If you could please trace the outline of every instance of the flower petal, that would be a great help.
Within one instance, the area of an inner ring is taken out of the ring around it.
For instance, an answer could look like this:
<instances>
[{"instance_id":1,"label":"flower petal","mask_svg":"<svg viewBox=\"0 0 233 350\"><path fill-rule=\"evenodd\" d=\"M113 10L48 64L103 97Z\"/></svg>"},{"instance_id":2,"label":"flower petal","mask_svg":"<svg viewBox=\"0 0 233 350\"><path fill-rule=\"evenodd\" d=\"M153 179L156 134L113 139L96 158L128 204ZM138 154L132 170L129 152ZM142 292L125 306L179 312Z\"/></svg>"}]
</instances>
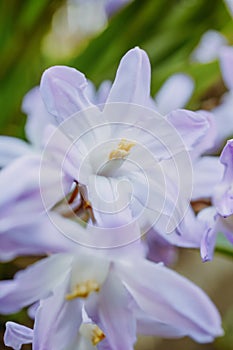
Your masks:
<instances>
[{"instance_id":1,"label":"flower petal","mask_svg":"<svg viewBox=\"0 0 233 350\"><path fill-rule=\"evenodd\" d=\"M17 158L31 153L33 150L31 146L26 142L20 139L12 137L4 136L0 136L0 150L1 148L0 157L0 168L4 167Z\"/></svg>"},{"instance_id":2,"label":"flower petal","mask_svg":"<svg viewBox=\"0 0 233 350\"><path fill-rule=\"evenodd\" d=\"M223 47L220 52L220 63L222 75L225 83L229 90L233 89L233 47L232 47L226 46L228 47Z\"/></svg>"},{"instance_id":3,"label":"flower petal","mask_svg":"<svg viewBox=\"0 0 233 350\"><path fill-rule=\"evenodd\" d=\"M228 141L221 154L220 159L221 163L225 166L225 170L223 178L217 187L216 185L213 201L218 213L223 216L228 216L233 214L233 195L232 191L233 167L233 139Z\"/></svg>"},{"instance_id":4,"label":"flower petal","mask_svg":"<svg viewBox=\"0 0 233 350\"><path fill-rule=\"evenodd\" d=\"M56 163L54 163L49 159L43 160L43 164L41 164L41 157L38 155L34 155L30 156L26 156L16 160L0 172L0 185L3 190L0 200L0 214L1 222L0 226L1 232L6 232L5 231L21 225L30 223L37 219L38 215L42 215L46 209L49 209L65 196L67 190L66 186L70 187L70 182L66 180L64 176L57 167ZM44 198L45 194L49 201L45 202ZM17 176L20 176L20 181L16 181Z\"/></svg>"},{"instance_id":5,"label":"flower petal","mask_svg":"<svg viewBox=\"0 0 233 350\"><path fill-rule=\"evenodd\" d=\"M31 223L19 226L8 230L4 232L0 232L0 238L1 242L0 249L0 260L4 261L8 261L13 259L19 256L26 255L41 255L49 253L72 251L76 249L76 245L59 232L58 230L48 217L46 213L45 215L36 220L36 219Z\"/></svg>"},{"instance_id":6,"label":"flower petal","mask_svg":"<svg viewBox=\"0 0 233 350\"><path fill-rule=\"evenodd\" d=\"M68 67L64 66L55 66L48 69L43 73L41 81L40 90L42 98L49 113L51 113L55 117L58 124L65 120L66 118L79 111L84 110L92 106L87 96L85 91L87 84L85 76L80 72L73 68Z\"/></svg>"},{"instance_id":7,"label":"flower petal","mask_svg":"<svg viewBox=\"0 0 233 350\"><path fill-rule=\"evenodd\" d=\"M190 111L186 110L179 109L172 112L167 115L167 120L174 126L181 137L188 150L194 150L196 156L205 151L213 146L215 138L215 126L209 113L205 111L195 112ZM208 133L208 141L206 140Z\"/></svg>"},{"instance_id":8,"label":"flower petal","mask_svg":"<svg viewBox=\"0 0 233 350\"><path fill-rule=\"evenodd\" d=\"M46 298L53 291L56 286L70 271L72 260L72 256L61 254L57 254L44 259L34 264L23 271L18 272L15 276L14 280L0 282L0 312L5 314L19 311L23 307L31 304L43 298Z\"/></svg>"},{"instance_id":9,"label":"flower petal","mask_svg":"<svg viewBox=\"0 0 233 350\"><path fill-rule=\"evenodd\" d=\"M194 83L192 79L188 76L180 73L181 74L175 74L168 78L158 92L155 97L157 107L159 112L164 115L176 109L184 107L190 98L194 87Z\"/></svg>"},{"instance_id":10,"label":"flower petal","mask_svg":"<svg viewBox=\"0 0 233 350\"><path fill-rule=\"evenodd\" d=\"M136 340L136 323L130 306L131 298L128 292L114 273L112 270L100 291L98 298L94 298L88 302L86 309L88 314L93 320L103 331L106 337L100 344L103 343L103 349L104 347L104 343L109 344L109 348L113 350L123 349L124 350L133 350L133 345Z\"/></svg>"},{"instance_id":11,"label":"flower petal","mask_svg":"<svg viewBox=\"0 0 233 350\"><path fill-rule=\"evenodd\" d=\"M195 164L194 167L194 172L192 200L207 198L211 198L213 194L213 189L215 185L219 183L222 178L223 174L224 167L220 162L218 157L206 157L208 156L200 158Z\"/></svg>"},{"instance_id":12,"label":"flower petal","mask_svg":"<svg viewBox=\"0 0 233 350\"><path fill-rule=\"evenodd\" d=\"M226 39L222 34L217 31L213 30L209 30L205 33L204 33L198 45L193 52L191 56L191 58L195 61L202 63L207 63L215 59L219 56L219 52L222 47L227 44L227 40Z\"/></svg>"},{"instance_id":13,"label":"flower petal","mask_svg":"<svg viewBox=\"0 0 233 350\"><path fill-rule=\"evenodd\" d=\"M133 103L141 105L147 105L150 95L150 63L147 54L142 50L137 47L136 48L129 50L121 60L118 68L117 73L108 97L106 103L113 102L118 102Z\"/></svg>"},{"instance_id":14,"label":"flower petal","mask_svg":"<svg viewBox=\"0 0 233 350\"><path fill-rule=\"evenodd\" d=\"M27 115L27 119L25 127L25 132L28 139L35 147L40 148L42 143L43 135L45 128L48 124L54 124L54 119L52 115L48 112L42 99L40 92L39 87L35 87L26 94L23 100L22 107L22 111Z\"/></svg>"},{"instance_id":15,"label":"flower petal","mask_svg":"<svg viewBox=\"0 0 233 350\"><path fill-rule=\"evenodd\" d=\"M116 267L117 273L124 282L127 288L141 309L159 321L176 327L197 341L203 343L212 341L217 336L222 335L221 322L220 316L216 308L205 293L195 285L183 277L161 265L138 259L137 261L129 262L117 262Z\"/></svg>"},{"instance_id":16,"label":"flower petal","mask_svg":"<svg viewBox=\"0 0 233 350\"><path fill-rule=\"evenodd\" d=\"M82 321L82 302L78 299L67 301L65 297L69 290L70 275L65 274L51 296L45 300L41 301L38 309L36 315L34 329L34 338L33 349L37 350L41 349L60 350L67 349L68 345L75 341L78 331Z\"/></svg>"},{"instance_id":17,"label":"flower petal","mask_svg":"<svg viewBox=\"0 0 233 350\"><path fill-rule=\"evenodd\" d=\"M5 345L11 347L15 350L20 350L22 345L32 343L33 339L33 330L29 328L19 324L12 322L7 322L6 325L6 330L4 336L4 341Z\"/></svg>"}]
</instances>

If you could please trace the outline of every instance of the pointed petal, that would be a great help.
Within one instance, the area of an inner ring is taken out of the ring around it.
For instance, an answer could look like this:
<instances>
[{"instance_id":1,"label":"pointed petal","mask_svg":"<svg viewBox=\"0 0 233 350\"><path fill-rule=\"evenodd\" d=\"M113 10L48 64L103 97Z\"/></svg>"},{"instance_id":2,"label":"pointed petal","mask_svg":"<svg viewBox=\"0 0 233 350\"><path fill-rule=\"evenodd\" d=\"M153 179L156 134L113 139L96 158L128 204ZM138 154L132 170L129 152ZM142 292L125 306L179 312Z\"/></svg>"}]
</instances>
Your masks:
<instances>
[{"instance_id":1,"label":"pointed petal","mask_svg":"<svg viewBox=\"0 0 233 350\"><path fill-rule=\"evenodd\" d=\"M222 333L220 316L216 308L205 293L194 284L178 274L159 264L155 264L145 260L139 260L132 262L116 263L116 270L140 308L159 321L176 327L197 341L203 343L212 341L217 336L221 335Z\"/></svg>"},{"instance_id":2,"label":"pointed petal","mask_svg":"<svg viewBox=\"0 0 233 350\"><path fill-rule=\"evenodd\" d=\"M185 332L175 327L176 326L169 325L165 323L160 322L156 319L150 316L149 316L145 313L139 308L134 312L134 314L137 319L137 333L139 334L146 335L157 336L165 338L177 338L185 336Z\"/></svg>"},{"instance_id":3,"label":"pointed petal","mask_svg":"<svg viewBox=\"0 0 233 350\"><path fill-rule=\"evenodd\" d=\"M192 200L207 198L211 198L213 194L213 190L215 185L219 183L222 178L224 169L223 165L219 162L219 157L206 157L208 156L200 158L195 164L194 167L194 172Z\"/></svg>"},{"instance_id":4,"label":"pointed petal","mask_svg":"<svg viewBox=\"0 0 233 350\"><path fill-rule=\"evenodd\" d=\"M28 139L35 147L40 148L43 138L44 131L46 126L51 123L54 124L54 118L47 110L40 94L39 87L35 87L26 94L23 100L22 107L22 111L27 115L27 119L25 127L25 132Z\"/></svg>"},{"instance_id":5,"label":"pointed petal","mask_svg":"<svg viewBox=\"0 0 233 350\"><path fill-rule=\"evenodd\" d=\"M175 74L168 78L158 92L155 97L157 107L159 112L164 115L176 109L185 107L186 104L190 98L194 87L194 83L192 79L188 76L180 73L181 74Z\"/></svg>"},{"instance_id":6,"label":"pointed petal","mask_svg":"<svg viewBox=\"0 0 233 350\"><path fill-rule=\"evenodd\" d=\"M33 152L32 148L29 144L22 140L17 138L5 136L0 136L0 168L4 167L17 158Z\"/></svg>"},{"instance_id":7,"label":"pointed petal","mask_svg":"<svg viewBox=\"0 0 233 350\"><path fill-rule=\"evenodd\" d=\"M228 140L226 145L223 150L220 157L221 162L225 167L224 175L222 180L217 187L216 185L213 201L218 213L223 216L228 216L233 214L233 195L232 191L233 167L233 138L232 140Z\"/></svg>"},{"instance_id":8,"label":"pointed petal","mask_svg":"<svg viewBox=\"0 0 233 350\"><path fill-rule=\"evenodd\" d=\"M215 126L210 118L209 112L202 111L198 112L194 112L186 110L179 109L172 112L167 115L167 120L174 126L181 137L188 150L194 149L196 157L200 153L210 148L210 142L212 147L215 139ZM206 144L206 138L207 133L209 135L208 144ZM195 150L198 148L198 151Z\"/></svg>"},{"instance_id":9,"label":"pointed petal","mask_svg":"<svg viewBox=\"0 0 233 350\"><path fill-rule=\"evenodd\" d=\"M32 155L19 158L13 162L7 167L0 172L0 187L3 189L0 200L0 211L1 225L0 223L1 232L17 227L21 225L30 223L38 218L38 216L45 212L46 209L49 209L65 196L67 188L64 189L67 183L70 187L70 182L65 180L65 177L60 172L60 168L57 168L57 165L48 159L43 160L43 165L41 162L41 156L37 155ZM43 202L45 196L50 202ZM16 181L17 176L20 176L20 181Z\"/></svg>"},{"instance_id":10,"label":"pointed petal","mask_svg":"<svg viewBox=\"0 0 233 350\"><path fill-rule=\"evenodd\" d=\"M19 324L12 322L7 322L6 325L6 330L4 336L4 341L5 345L11 347L15 350L20 350L22 345L32 343L33 339L33 330L29 328Z\"/></svg>"},{"instance_id":11,"label":"pointed petal","mask_svg":"<svg viewBox=\"0 0 233 350\"><path fill-rule=\"evenodd\" d=\"M130 305L131 299L130 295L112 271L102 287L98 297L88 303L86 309L88 314L93 320L103 331L106 337L107 338L100 343L104 348L104 343L109 344L109 348L112 350L116 350L120 349L125 350L133 350L133 345L136 340L136 325Z\"/></svg>"},{"instance_id":12,"label":"pointed petal","mask_svg":"<svg viewBox=\"0 0 233 350\"><path fill-rule=\"evenodd\" d=\"M31 304L43 298L48 297L49 293L53 290L60 281L65 276L70 272L72 257L64 254L57 254L44 259L34 264L23 271L18 272L15 276L14 280L0 282L0 313L11 313L19 311L23 307Z\"/></svg>"},{"instance_id":13,"label":"pointed petal","mask_svg":"<svg viewBox=\"0 0 233 350\"><path fill-rule=\"evenodd\" d=\"M78 331L82 321L82 302L78 299L68 301L64 298L69 291L70 279L70 275L66 274L64 279L63 277L51 296L45 300L41 301L36 314L34 329L34 338L33 349L38 350L42 349L59 350L67 349L69 344L74 342Z\"/></svg>"},{"instance_id":14,"label":"pointed petal","mask_svg":"<svg viewBox=\"0 0 233 350\"><path fill-rule=\"evenodd\" d=\"M75 250L76 246L72 242L59 232L57 228L50 220L46 214L39 218L39 220L34 220L31 224L22 225L0 233L0 238L1 242L0 249L0 260L4 261L8 261L13 259L19 256L26 255L41 255L49 253L63 252Z\"/></svg>"},{"instance_id":15,"label":"pointed petal","mask_svg":"<svg viewBox=\"0 0 233 350\"><path fill-rule=\"evenodd\" d=\"M129 50L121 60L118 68L117 73L108 97L106 103L114 102L118 102L133 103L141 105L147 105L150 95L150 77L151 73L149 60L147 54L142 50L137 47L136 48Z\"/></svg>"},{"instance_id":16,"label":"pointed petal","mask_svg":"<svg viewBox=\"0 0 233 350\"><path fill-rule=\"evenodd\" d=\"M204 222L205 224L205 229L203 229L203 234L201 242L200 250L202 259L205 262L211 260L212 260L213 257L216 240L218 229L217 223L219 219L218 220L218 216L214 207L210 207L205 209L204 209L198 214L198 218Z\"/></svg>"},{"instance_id":17,"label":"pointed petal","mask_svg":"<svg viewBox=\"0 0 233 350\"><path fill-rule=\"evenodd\" d=\"M54 67L47 69L44 73L41 80L40 90L42 98L49 113L51 113L56 119L59 124L66 119L66 118L79 111L84 110L92 106L92 105L86 95L85 89L87 85L87 82L84 75L80 72L73 68L68 67L64 66L54 66Z\"/></svg>"}]
</instances>

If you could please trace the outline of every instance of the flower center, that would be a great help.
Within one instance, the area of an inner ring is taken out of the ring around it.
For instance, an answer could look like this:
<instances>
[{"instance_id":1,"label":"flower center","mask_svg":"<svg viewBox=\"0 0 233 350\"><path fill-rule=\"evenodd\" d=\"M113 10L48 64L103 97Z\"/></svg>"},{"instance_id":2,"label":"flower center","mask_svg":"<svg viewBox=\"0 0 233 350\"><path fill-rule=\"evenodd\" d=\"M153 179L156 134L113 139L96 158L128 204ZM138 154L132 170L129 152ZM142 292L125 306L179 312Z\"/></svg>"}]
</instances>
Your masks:
<instances>
[{"instance_id":1,"label":"flower center","mask_svg":"<svg viewBox=\"0 0 233 350\"><path fill-rule=\"evenodd\" d=\"M135 146L136 143L132 141L129 141L125 139L121 139L121 140L118 145L117 148L110 152L108 159L110 160L126 158L124 157L128 156L132 147Z\"/></svg>"},{"instance_id":2,"label":"flower center","mask_svg":"<svg viewBox=\"0 0 233 350\"><path fill-rule=\"evenodd\" d=\"M100 288L99 284L94 280L88 280L84 282L76 285L74 289L71 293L66 295L66 300L70 301L71 300L78 298L87 298L91 292L98 292Z\"/></svg>"},{"instance_id":3,"label":"flower center","mask_svg":"<svg viewBox=\"0 0 233 350\"><path fill-rule=\"evenodd\" d=\"M84 187L77 182L75 180L75 187L73 191L69 196L68 201L69 207L66 206L61 208L61 214L62 216L68 218L72 218L70 219L77 217L81 219L81 221L85 222L86 223L91 219L93 223L95 223L95 219L91 203L88 200L85 193Z\"/></svg>"}]
</instances>

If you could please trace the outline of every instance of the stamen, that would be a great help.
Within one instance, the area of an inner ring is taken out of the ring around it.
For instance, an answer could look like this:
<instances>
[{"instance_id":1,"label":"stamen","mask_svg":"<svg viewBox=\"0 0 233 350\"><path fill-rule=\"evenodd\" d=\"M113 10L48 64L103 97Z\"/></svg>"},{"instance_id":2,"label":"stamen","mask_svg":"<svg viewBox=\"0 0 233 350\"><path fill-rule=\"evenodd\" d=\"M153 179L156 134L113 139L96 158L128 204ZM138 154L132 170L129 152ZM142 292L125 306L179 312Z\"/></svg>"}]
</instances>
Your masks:
<instances>
[{"instance_id":1,"label":"stamen","mask_svg":"<svg viewBox=\"0 0 233 350\"><path fill-rule=\"evenodd\" d=\"M124 158L129 155L131 149L136 143L132 141L127 141L126 139L122 139L119 143L117 148L112 151L111 152L109 155L109 160L117 159L121 159Z\"/></svg>"},{"instance_id":2,"label":"stamen","mask_svg":"<svg viewBox=\"0 0 233 350\"><path fill-rule=\"evenodd\" d=\"M74 291L69 294L66 295L66 300L68 300L69 301L80 297L81 298L87 298L91 292L98 292L100 288L99 284L94 280L88 280L80 284L76 285Z\"/></svg>"},{"instance_id":3,"label":"stamen","mask_svg":"<svg viewBox=\"0 0 233 350\"><path fill-rule=\"evenodd\" d=\"M76 184L76 186L70 197L68 201L68 204L72 204L73 202L76 198L79 192L78 186Z\"/></svg>"},{"instance_id":4,"label":"stamen","mask_svg":"<svg viewBox=\"0 0 233 350\"><path fill-rule=\"evenodd\" d=\"M92 332L93 333L92 338L92 344L95 346L106 337L102 330L96 325L95 325Z\"/></svg>"}]
</instances>

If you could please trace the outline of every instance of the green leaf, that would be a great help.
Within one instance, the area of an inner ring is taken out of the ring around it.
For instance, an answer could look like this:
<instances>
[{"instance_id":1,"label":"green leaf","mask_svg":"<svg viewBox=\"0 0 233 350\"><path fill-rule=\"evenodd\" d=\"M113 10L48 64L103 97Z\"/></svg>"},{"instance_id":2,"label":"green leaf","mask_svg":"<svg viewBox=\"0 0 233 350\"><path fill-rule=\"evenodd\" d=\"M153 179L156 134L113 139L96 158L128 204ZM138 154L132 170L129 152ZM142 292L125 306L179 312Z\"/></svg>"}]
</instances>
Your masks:
<instances>
[{"instance_id":1,"label":"green leaf","mask_svg":"<svg viewBox=\"0 0 233 350\"><path fill-rule=\"evenodd\" d=\"M222 233L219 233L217 237L217 239L215 251L225 255L230 256L233 258L233 246L226 238Z\"/></svg>"}]
</instances>

